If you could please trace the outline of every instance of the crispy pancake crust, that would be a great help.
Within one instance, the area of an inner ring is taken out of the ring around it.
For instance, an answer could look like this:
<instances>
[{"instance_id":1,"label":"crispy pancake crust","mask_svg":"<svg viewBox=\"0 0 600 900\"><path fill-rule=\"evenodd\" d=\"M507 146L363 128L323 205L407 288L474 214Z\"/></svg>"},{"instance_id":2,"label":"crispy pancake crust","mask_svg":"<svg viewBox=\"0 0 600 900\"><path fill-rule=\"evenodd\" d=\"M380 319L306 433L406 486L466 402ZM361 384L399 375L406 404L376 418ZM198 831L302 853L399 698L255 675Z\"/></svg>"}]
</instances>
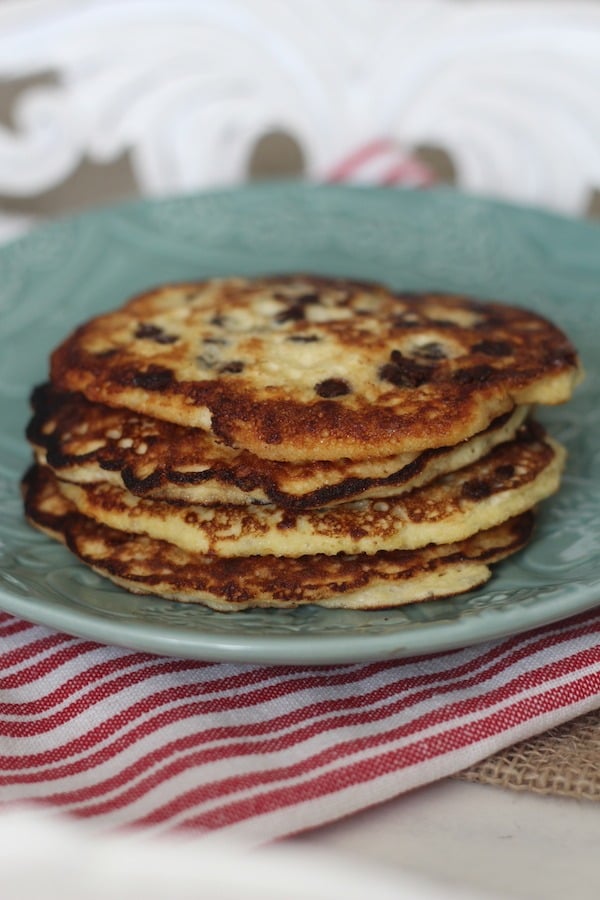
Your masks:
<instances>
[{"instance_id":1,"label":"crispy pancake crust","mask_svg":"<svg viewBox=\"0 0 600 900\"><path fill-rule=\"evenodd\" d=\"M492 423L486 431L452 448L444 448L368 461L319 461L297 464L268 460L219 444L210 433L89 402L80 394L61 394L47 384L34 390L32 397L33 416L27 429L27 437L36 449L36 461L50 466L61 479L78 483L106 482L126 489L139 496L204 504L224 504L273 503L289 509L303 509L336 504L356 498L396 496L478 459L499 443L514 438L527 413L527 407L520 407Z\"/></svg>"},{"instance_id":2,"label":"crispy pancake crust","mask_svg":"<svg viewBox=\"0 0 600 900\"><path fill-rule=\"evenodd\" d=\"M123 407L183 425L210 429L224 444L244 448L259 456L287 461L382 457L452 445L486 428L492 420L520 404L564 402L581 375L574 347L557 327L531 312L496 303L484 303L461 296L395 293L379 285L302 275L247 280L236 278L162 287L130 300L122 309L98 317L77 329L52 355L52 380L60 390L81 391L92 401Z\"/></svg>"},{"instance_id":3,"label":"crispy pancake crust","mask_svg":"<svg viewBox=\"0 0 600 900\"><path fill-rule=\"evenodd\" d=\"M558 488L565 455L563 448L546 436L540 426L530 423L520 429L518 439L498 445L483 459L400 497L374 500L360 500L337 506L306 511L284 510L275 506L204 506L137 498L128 492L104 483L87 485L59 482L61 491L86 516L121 531L142 534L172 543L191 553L207 553L226 557L258 555L297 557L309 554L374 553L380 550L412 549L432 543L443 544L463 539L480 530L492 527L531 508Z\"/></svg>"},{"instance_id":4,"label":"crispy pancake crust","mask_svg":"<svg viewBox=\"0 0 600 900\"><path fill-rule=\"evenodd\" d=\"M133 592L204 604L220 611L236 611L254 607L272 607L291 608L308 603L357 609L385 608L412 602L448 596L479 586L489 578L491 564L522 548L530 538L534 526L531 512L461 542L446 546L432 546L416 551L381 552L372 556L318 555L291 560L274 557L252 557L236 559L222 559L192 555L170 544L143 536L126 534L99 524L77 512L59 491L56 478L48 468L32 467L23 480L26 516L33 526L66 544L77 557L100 573Z\"/></svg>"}]
</instances>

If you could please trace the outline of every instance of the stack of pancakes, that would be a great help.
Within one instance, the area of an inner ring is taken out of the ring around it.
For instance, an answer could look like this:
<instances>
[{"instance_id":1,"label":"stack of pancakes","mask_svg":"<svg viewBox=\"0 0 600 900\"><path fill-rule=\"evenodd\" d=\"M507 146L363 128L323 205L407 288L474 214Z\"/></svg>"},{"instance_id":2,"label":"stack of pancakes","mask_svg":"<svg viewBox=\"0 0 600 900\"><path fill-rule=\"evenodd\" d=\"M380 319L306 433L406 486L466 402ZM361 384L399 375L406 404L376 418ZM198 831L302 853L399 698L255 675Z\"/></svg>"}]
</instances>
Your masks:
<instances>
[{"instance_id":1,"label":"stack of pancakes","mask_svg":"<svg viewBox=\"0 0 600 900\"><path fill-rule=\"evenodd\" d=\"M230 278L160 287L82 325L51 355L51 381L32 393L33 417L26 432L37 460L23 481L27 517L33 525L65 543L85 563L131 591L204 604L225 611L261 606L290 607L308 603L361 609L387 607L467 591L490 578L490 565L523 547L532 534L534 506L558 489L565 451L530 419L532 404L566 402L581 375L577 355L565 335L548 321L521 309L449 295L396 293L380 285L314 276L283 276L257 279Z\"/></svg>"}]
</instances>

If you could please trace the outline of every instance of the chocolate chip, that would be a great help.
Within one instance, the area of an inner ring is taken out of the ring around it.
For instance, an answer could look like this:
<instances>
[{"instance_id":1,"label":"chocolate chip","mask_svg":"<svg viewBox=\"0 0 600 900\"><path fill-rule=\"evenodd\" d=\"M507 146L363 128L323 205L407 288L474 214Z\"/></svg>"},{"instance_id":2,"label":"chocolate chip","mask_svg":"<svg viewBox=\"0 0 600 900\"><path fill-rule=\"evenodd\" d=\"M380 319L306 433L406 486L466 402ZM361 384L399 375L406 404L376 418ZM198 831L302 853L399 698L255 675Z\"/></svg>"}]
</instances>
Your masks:
<instances>
[{"instance_id":1,"label":"chocolate chip","mask_svg":"<svg viewBox=\"0 0 600 900\"><path fill-rule=\"evenodd\" d=\"M511 464L505 464L496 467L495 471L495 475L502 480L506 480L513 477L515 473L515 467Z\"/></svg>"},{"instance_id":2,"label":"chocolate chip","mask_svg":"<svg viewBox=\"0 0 600 900\"><path fill-rule=\"evenodd\" d=\"M318 383L315 387L316 393L320 396L328 399L346 395L351 393L351 387L345 380L336 378L330 378Z\"/></svg>"},{"instance_id":3,"label":"chocolate chip","mask_svg":"<svg viewBox=\"0 0 600 900\"><path fill-rule=\"evenodd\" d=\"M173 383L174 377L173 372L167 368L156 366L151 366L147 371L136 373L132 381L133 385L147 390L156 391L162 390Z\"/></svg>"},{"instance_id":4,"label":"chocolate chip","mask_svg":"<svg viewBox=\"0 0 600 900\"><path fill-rule=\"evenodd\" d=\"M465 369L460 369L455 372L452 379L457 383L466 385L473 384L483 384L489 381L496 371L490 365L481 365Z\"/></svg>"},{"instance_id":5,"label":"chocolate chip","mask_svg":"<svg viewBox=\"0 0 600 900\"><path fill-rule=\"evenodd\" d=\"M488 482L480 479L473 479L463 484L461 492L465 498L473 500L479 500L484 499L492 494L492 487Z\"/></svg>"},{"instance_id":6,"label":"chocolate chip","mask_svg":"<svg viewBox=\"0 0 600 900\"><path fill-rule=\"evenodd\" d=\"M510 356L513 352L512 346L508 341L496 340L498 341L488 340L484 340L470 347L472 351L482 353L489 356L498 357Z\"/></svg>"},{"instance_id":7,"label":"chocolate chip","mask_svg":"<svg viewBox=\"0 0 600 900\"><path fill-rule=\"evenodd\" d=\"M218 370L220 374L228 373L233 374L237 374L243 371L244 367L244 362L237 360L226 363Z\"/></svg>"},{"instance_id":8,"label":"chocolate chip","mask_svg":"<svg viewBox=\"0 0 600 900\"><path fill-rule=\"evenodd\" d=\"M275 316L275 321L279 323L284 323L290 321L299 321L305 319L305 306L317 304L321 301L317 293L312 292L310 293L304 293L297 296L290 296L277 293L275 295L276 299L282 300L288 304L288 307Z\"/></svg>"},{"instance_id":9,"label":"chocolate chip","mask_svg":"<svg viewBox=\"0 0 600 900\"><path fill-rule=\"evenodd\" d=\"M289 321L299 321L305 319L305 312L302 306L293 305L282 311L275 316L275 322L282 324Z\"/></svg>"},{"instance_id":10,"label":"chocolate chip","mask_svg":"<svg viewBox=\"0 0 600 900\"><path fill-rule=\"evenodd\" d=\"M429 366L423 366L411 359L405 358L399 350L393 350L390 355L391 361L382 366L379 370L379 376L381 380L387 381L397 387L417 387L430 380L432 376L432 368Z\"/></svg>"},{"instance_id":11,"label":"chocolate chip","mask_svg":"<svg viewBox=\"0 0 600 900\"><path fill-rule=\"evenodd\" d=\"M97 358L107 359L113 356L117 353L117 348L110 348L99 352L95 354Z\"/></svg>"},{"instance_id":12,"label":"chocolate chip","mask_svg":"<svg viewBox=\"0 0 600 900\"><path fill-rule=\"evenodd\" d=\"M135 337L140 338L153 338L157 336L157 334L162 334L163 330L159 327L155 325L141 322L138 326L135 332Z\"/></svg>"},{"instance_id":13,"label":"chocolate chip","mask_svg":"<svg viewBox=\"0 0 600 900\"><path fill-rule=\"evenodd\" d=\"M553 350L545 348L545 352L543 355L543 363L554 368L561 368L566 365L571 367L577 365L577 356L572 348L564 348Z\"/></svg>"},{"instance_id":14,"label":"chocolate chip","mask_svg":"<svg viewBox=\"0 0 600 900\"><path fill-rule=\"evenodd\" d=\"M304 306L305 305L312 305L320 303L320 296L314 292L309 293L304 293L294 298L294 303Z\"/></svg>"},{"instance_id":15,"label":"chocolate chip","mask_svg":"<svg viewBox=\"0 0 600 900\"><path fill-rule=\"evenodd\" d=\"M299 343L307 343L318 342L321 338L317 335L304 335L301 334L297 335L292 335L286 338L287 341Z\"/></svg>"},{"instance_id":16,"label":"chocolate chip","mask_svg":"<svg viewBox=\"0 0 600 900\"><path fill-rule=\"evenodd\" d=\"M138 326L135 332L135 338L150 339L161 344L170 344L177 341L177 336L167 334L161 327L150 323L145 323L141 322Z\"/></svg>"}]
</instances>

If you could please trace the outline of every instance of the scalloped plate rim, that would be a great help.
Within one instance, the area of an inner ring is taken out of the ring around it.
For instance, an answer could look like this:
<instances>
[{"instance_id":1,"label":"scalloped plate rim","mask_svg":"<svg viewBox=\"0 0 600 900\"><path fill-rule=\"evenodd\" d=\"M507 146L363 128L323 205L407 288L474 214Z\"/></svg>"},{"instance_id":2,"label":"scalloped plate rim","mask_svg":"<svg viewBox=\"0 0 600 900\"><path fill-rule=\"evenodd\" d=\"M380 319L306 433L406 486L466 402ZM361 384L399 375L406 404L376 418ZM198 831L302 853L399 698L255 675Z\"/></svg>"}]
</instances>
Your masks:
<instances>
[{"instance_id":1,"label":"scalloped plate rim","mask_svg":"<svg viewBox=\"0 0 600 900\"><path fill-rule=\"evenodd\" d=\"M425 622L407 631L380 635L353 635L293 634L278 636L237 633L237 638L193 632L172 624L163 627L157 622L123 622L89 610L74 610L68 607L40 606L38 600L12 596L0 589L0 608L28 621L96 642L162 655L219 662L319 665L354 663L426 655L433 653L444 652L519 634L558 622L597 607L600 601L584 590L580 597L556 597L546 602L543 613L537 606L524 607L516 616L514 608L480 610L477 615L448 622Z\"/></svg>"}]
</instances>

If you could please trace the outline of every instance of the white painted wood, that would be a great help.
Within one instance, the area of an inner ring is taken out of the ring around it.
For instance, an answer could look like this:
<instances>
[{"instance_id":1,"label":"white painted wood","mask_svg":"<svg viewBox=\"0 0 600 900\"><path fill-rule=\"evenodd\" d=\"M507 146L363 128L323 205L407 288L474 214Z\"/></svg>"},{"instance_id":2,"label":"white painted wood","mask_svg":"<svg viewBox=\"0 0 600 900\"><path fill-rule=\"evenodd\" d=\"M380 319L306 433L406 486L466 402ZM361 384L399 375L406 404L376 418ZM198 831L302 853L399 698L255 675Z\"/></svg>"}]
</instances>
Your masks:
<instances>
[{"instance_id":1,"label":"white painted wood","mask_svg":"<svg viewBox=\"0 0 600 900\"><path fill-rule=\"evenodd\" d=\"M365 142L387 135L408 146L426 143L443 146L453 157L462 188L577 213L584 209L592 187L600 186L600 4L577 0L474 3L470 0L234 0L4 0L0 5L0 80L54 70L59 84L32 88L22 93L15 111L17 129L0 128L0 194L32 196L65 180L84 156L106 163L129 150L142 193L156 194L242 182L256 138L273 127L292 133L302 145L309 177L323 178L341 158Z\"/></svg>"}]
</instances>

